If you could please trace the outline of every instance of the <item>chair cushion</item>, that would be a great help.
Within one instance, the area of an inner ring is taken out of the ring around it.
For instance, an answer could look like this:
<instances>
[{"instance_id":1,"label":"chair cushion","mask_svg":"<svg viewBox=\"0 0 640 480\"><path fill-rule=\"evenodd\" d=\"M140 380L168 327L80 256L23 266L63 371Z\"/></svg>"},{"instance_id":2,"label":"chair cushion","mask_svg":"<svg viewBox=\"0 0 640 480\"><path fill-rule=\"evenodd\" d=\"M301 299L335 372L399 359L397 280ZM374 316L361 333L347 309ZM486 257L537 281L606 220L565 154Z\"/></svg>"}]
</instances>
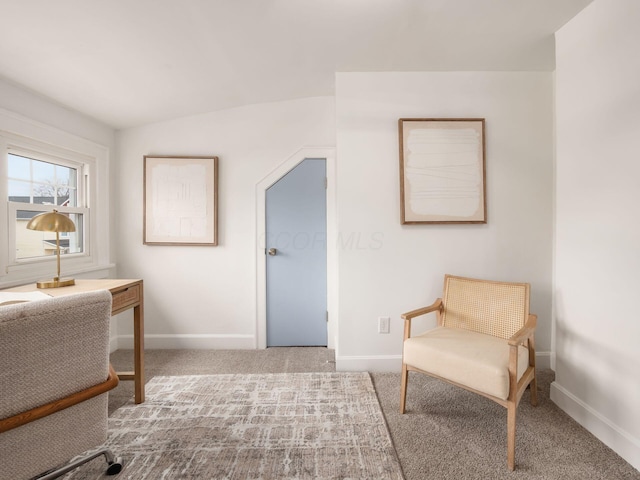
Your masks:
<instances>
[{"instance_id":1,"label":"chair cushion","mask_svg":"<svg viewBox=\"0 0 640 480\"><path fill-rule=\"evenodd\" d=\"M408 365L481 392L506 400L509 393L509 375L508 371L509 347L507 340L489 335L462 329L438 327L420 335L407 339L404 343L403 362ZM517 378L520 379L528 367L528 348L519 345Z\"/></svg>"}]
</instances>

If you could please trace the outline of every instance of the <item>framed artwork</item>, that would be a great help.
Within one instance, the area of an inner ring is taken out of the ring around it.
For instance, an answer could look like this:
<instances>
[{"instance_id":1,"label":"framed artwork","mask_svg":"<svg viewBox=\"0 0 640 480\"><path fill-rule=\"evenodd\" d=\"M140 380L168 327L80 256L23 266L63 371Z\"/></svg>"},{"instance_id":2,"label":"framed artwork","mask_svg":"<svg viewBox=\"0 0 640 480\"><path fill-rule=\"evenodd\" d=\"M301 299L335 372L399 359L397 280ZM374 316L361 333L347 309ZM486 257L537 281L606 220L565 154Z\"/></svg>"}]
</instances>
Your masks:
<instances>
[{"instance_id":1,"label":"framed artwork","mask_svg":"<svg viewBox=\"0 0 640 480\"><path fill-rule=\"evenodd\" d=\"M456 223L486 223L485 148L484 119L437 119L405 118L399 120L401 219L401 224Z\"/></svg>"},{"instance_id":2,"label":"framed artwork","mask_svg":"<svg viewBox=\"0 0 640 480\"><path fill-rule=\"evenodd\" d=\"M218 244L217 231L217 210L218 158L214 156L204 157L156 156L144 156L144 211L143 244L148 245L197 245L214 246Z\"/></svg>"}]
</instances>

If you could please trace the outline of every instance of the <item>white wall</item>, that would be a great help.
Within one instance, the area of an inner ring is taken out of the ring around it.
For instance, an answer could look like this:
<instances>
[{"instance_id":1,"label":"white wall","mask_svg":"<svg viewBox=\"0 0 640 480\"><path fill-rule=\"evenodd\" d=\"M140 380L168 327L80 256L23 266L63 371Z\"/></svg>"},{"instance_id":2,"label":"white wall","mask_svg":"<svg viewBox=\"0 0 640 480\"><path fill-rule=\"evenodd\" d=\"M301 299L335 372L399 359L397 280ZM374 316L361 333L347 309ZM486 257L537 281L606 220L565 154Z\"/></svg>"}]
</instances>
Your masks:
<instances>
[{"instance_id":1,"label":"white wall","mask_svg":"<svg viewBox=\"0 0 640 480\"><path fill-rule=\"evenodd\" d=\"M115 131L110 127L89 117L69 109L53 101L0 78L0 129L45 143L89 154L96 152L98 161L97 170L93 173L98 175L99 184L95 193L99 205L92 206L100 212L104 221L98 220L97 231L100 236L98 247L98 254L94 253L100 267L91 267L92 271L76 272L68 269L64 270L65 274L80 277L104 277L112 273L111 264L115 257L114 243L111 239L112 223L108 222L113 197L109 180L113 173L113 163L110 159L115 148ZM6 286L34 281L39 278L21 274L0 275L0 286ZM4 213L0 213L0 223L6 222L6 218ZM3 239L2 249L7 249Z\"/></svg>"},{"instance_id":2,"label":"white wall","mask_svg":"<svg viewBox=\"0 0 640 480\"><path fill-rule=\"evenodd\" d=\"M256 238L257 209L256 188L261 181L302 147L335 146L334 101L330 96L284 102L255 105L188 117L118 132L117 175L115 179L119 203L116 209L117 226L118 276L125 278L143 278L145 286L145 335L147 348L255 348L257 343ZM147 246L142 244L143 232L143 155L214 155L219 157L219 247ZM124 318L119 320L120 348L131 346L131 322Z\"/></svg>"},{"instance_id":3,"label":"white wall","mask_svg":"<svg viewBox=\"0 0 640 480\"><path fill-rule=\"evenodd\" d=\"M638 208L640 204L640 57L636 51L640 41L640 3L636 0L596 0L556 34L557 66L557 176L555 298L554 304L556 328L556 380L552 385L552 399L578 421L635 467L640 469L640 322L638 318L638 293L640 289L640 228Z\"/></svg>"},{"instance_id":4,"label":"white wall","mask_svg":"<svg viewBox=\"0 0 640 480\"><path fill-rule=\"evenodd\" d=\"M336 87L338 225L343 244L339 251L339 327L337 355L337 369L400 369L403 329L400 313L432 303L441 293L444 273L499 280L529 282L532 288L531 311L539 316L537 339L540 366L548 366L551 341L553 116L552 73L454 72L425 73L338 73ZM426 118L486 118L487 225L400 225L398 119L403 117ZM377 334L377 319L381 316L391 316L391 335ZM435 319L430 319L423 324L435 324Z\"/></svg>"},{"instance_id":5,"label":"white wall","mask_svg":"<svg viewBox=\"0 0 640 480\"><path fill-rule=\"evenodd\" d=\"M61 105L47 98L4 80L0 78L0 107L19 114L30 119L105 146L112 150L115 142L115 132L111 127Z\"/></svg>"}]
</instances>

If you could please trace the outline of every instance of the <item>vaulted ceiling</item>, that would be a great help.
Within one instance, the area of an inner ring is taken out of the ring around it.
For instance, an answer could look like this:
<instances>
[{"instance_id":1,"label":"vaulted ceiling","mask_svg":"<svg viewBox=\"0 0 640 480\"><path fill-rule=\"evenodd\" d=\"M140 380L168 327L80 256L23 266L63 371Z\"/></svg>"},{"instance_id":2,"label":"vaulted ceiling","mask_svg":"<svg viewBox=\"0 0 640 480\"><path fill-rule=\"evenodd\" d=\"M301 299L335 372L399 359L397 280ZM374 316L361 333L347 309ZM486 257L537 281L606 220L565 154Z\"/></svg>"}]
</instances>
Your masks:
<instances>
[{"instance_id":1,"label":"vaulted ceiling","mask_svg":"<svg viewBox=\"0 0 640 480\"><path fill-rule=\"evenodd\" d=\"M249 104L334 94L334 72L357 71L450 71L454 70L551 71L555 69L553 33L593 0L13 0L0 0L0 77L119 129L189 115Z\"/></svg>"}]
</instances>

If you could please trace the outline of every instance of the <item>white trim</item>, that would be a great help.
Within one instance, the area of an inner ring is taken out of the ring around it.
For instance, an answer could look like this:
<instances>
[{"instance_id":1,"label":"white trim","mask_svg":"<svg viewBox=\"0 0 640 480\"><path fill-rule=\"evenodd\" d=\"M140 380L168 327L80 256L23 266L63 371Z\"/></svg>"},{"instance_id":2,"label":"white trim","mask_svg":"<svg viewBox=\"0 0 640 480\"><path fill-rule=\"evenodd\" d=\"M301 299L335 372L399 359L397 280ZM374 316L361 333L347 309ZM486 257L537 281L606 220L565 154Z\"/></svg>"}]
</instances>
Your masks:
<instances>
[{"instance_id":1,"label":"white trim","mask_svg":"<svg viewBox=\"0 0 640 480\"><path fill-rule=\"evenodd\" d=\"M118 350L118 346L119 342L117 336L112 336L111 338L110 336L109 347L109 352L110 354Z\"/></svg>"},{"instance_id":2,"label":"white trim","mask_svg":"<svg viewBox=\"0 0 640 480\"><path fill-rule=\"evenodd\" d=\"M336 355L336 371L361 371L384 372L400 372L402 364L402 355L363 356L342 356Z\"/></svg>"},{"instance_id":3,"label":"white trim","mask_svg":"<svg viewBox=\"0 0 640 480\"><path fill-rule=\"evenodd\" d=\"M89 228L86 232L88 257L86 262L79 263L68 261L68 266L63 268L64 274L68 275L75 271L106 267L109 262L109 158L110 152L108 147L39 122L7 110L0 108L0 135L4 140L0 142L1 152L6 152L7 147L32 148L39 152L44 148L47 154L64 156L71 152L74 160L78 159L92 166L92 188L89 188L88 199L93 221L89 222ZM25 283L50 275L50 267L47 261L39 268L27 264L17 269L10 269L8 252L1 248L0 255L0 286L4 287L10 284ZM0 172L0 194L6 204L7 194L6 189L3 185L6 179L6 173ZM8 212L4 208L0 210L0 225L7 226Z\"/></svg>"},{"instance_id":4,"label":"white trim","mask_svg":"<svg viewBox=\"0 0 640 480\"><path fill-rule=\"evenodd\" d=\"M400 372L402 363L402 355L361 356L342 356L336 353L336 371L367 371L390 372ZM549 369L550 352L536 352L536 370Z\"/></svg>"},{"instance_id":5,"label":"white trim","mask_svg":"<svg viewBox=\"0 0 640 480\"><path fill-rule=\"evenodd\" d=\"M78 136L44 123L32 119L4 108L0 108L0 130L4 130L15 133L47 143L49 143L53 146L60 145L73 150L79 151L90 149L95 152L100 150L107 151L109 150L106 146Z\"/></svg>"},{"instance_id":6,"label":"white trim","mask_svg":"<svg viewBox=\"0 0 640 480\"><path fill-rule=\"evenodd\" d=\"M553 356L552 352L548 351L536 351L536 370L546 369L550 369L552 365Z\"/></svg>"},{"instance_id":7,"label":"white trim","mask_svg":"<svg viewBox=\"0 0 640 480\"><path fill-rule=\"evenodd\" d=\"M550 397L553 402L582 426L614 451L635 468L640 470L640 439L635 437L621 427L602 415L590 406L564 388L556 381L551 383Z\"/></svg>"},{"instance_id":8,"label":"white trim","mask_svg":"<svg viewBox=\"0 0 640 480\"><path fill-rule=\"evenodd\" d=\"M65 276L72 276L75 278L87 278L91 279L110 278L114 275L116 266L115 264L106 264L108 265L90 266L85 268L69 269L64 270ZM22 285L29 283L22 280L18 280L11 282L7 282L0 284L0 288L9 288Z\"/></svg>"},{"instance_id":9,"label":"white trim","mask_svg":"<svg viewBox=\"0 0 640 480\"><path fill-rule=\"evenodd\" d=\"M255 343L254 348L266 348L266 261L265 252L266 222L265 218L266 212L265 196L267 189L306 158L322 158L326 160L327 189L326 193L327 211L327 308L329 316L328 329L328 348L334 348L337 343L338 322L337 311L337 278L337 242L331 241L337 237L336 180L335 148L327 147L309 147L301 149L284 161L256 185L256 302L257 306Z\"/></svg>"},{"instance_id":10,"label":"white trim","mask_svg":"<svg viewBox=\"0 0 640 480\"><path fill-rule=\"evenodd\" d=\"M145 345L145 349L210 349L214 350L227 349L255 349L255 339L254 335L233 334L145 334L144 339ZM116 338L116 349L133 349L134 342L132 333L127 335L118 335Z\"/></svg>"}]
</instances>

